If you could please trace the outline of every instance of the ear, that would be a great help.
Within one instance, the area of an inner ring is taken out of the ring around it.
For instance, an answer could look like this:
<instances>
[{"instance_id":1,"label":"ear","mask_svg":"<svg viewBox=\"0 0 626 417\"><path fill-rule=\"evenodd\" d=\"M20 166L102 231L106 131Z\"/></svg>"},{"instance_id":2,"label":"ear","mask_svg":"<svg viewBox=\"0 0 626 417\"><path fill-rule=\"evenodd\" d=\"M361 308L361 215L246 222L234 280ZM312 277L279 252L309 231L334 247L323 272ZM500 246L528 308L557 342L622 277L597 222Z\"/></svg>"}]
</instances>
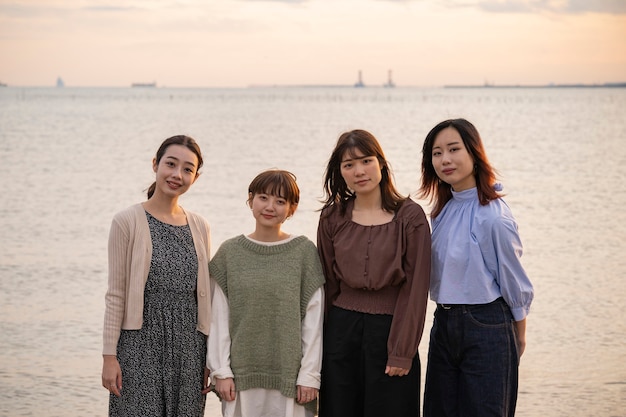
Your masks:
<instances>
[{"instance_id":1,"label":"ear","mask_svg":"<svg viewBox=\"0 0 626 417\"><path fill-rule=\"evenodd\" d=\"M252 210L252 205L253 195L250 191L248 194L248 198L247 203Z\"/></svg>"},{"instance_id":2,"label":"ear","mask_svg":"<svg viewBox=\"0 0 626 417\"><path fill-rule=\"evenodd\" d=\"M152 160L153 166L153 170L156 174L158 168L158 164L156 158L153 158L153 162Z\"/></svg>"},{"instance_id":3,"label":"ear","mask_svg":"<svg viewBox=\"0 0 626 417\"><path fill-rule=\"evenodd\" d=\"M298 207L298 205L297 204L294 204L290 205L289 213L287 217L288 218L292 217L296 211Z\"/></svg>"}]
</instances>

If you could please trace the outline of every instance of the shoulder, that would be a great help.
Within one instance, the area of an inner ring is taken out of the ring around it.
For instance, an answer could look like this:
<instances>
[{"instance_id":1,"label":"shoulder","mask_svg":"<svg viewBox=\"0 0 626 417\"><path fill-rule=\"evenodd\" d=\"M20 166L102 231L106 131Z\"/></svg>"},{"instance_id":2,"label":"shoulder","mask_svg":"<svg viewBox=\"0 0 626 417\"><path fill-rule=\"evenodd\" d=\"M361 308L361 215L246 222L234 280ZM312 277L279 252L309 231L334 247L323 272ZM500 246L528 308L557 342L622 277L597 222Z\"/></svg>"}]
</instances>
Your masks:
<instances>
[{"instance_id":1,"label":"shoulder","mask_svg":"<svg viewBox=\"0 0 626 417\"><path fill-rule=\"evenodd\" d=\"M477 211L477 221L484 226L492 230L496 231L517 230L517 225L515 220L509 207L502 198L498 198L489 202L489 204L479 207Z\"/></svg>"},{"instance_id":2,"label":"shoulder","mask_svg":"<svg viewBox=\"0 0 626 417\"><path fill-rule=\"evenodd\" d=\"M137 203L122 210L116 213L113 218L113 223L124 224L129 225L135 223L138 218L143 215L145 211L141 203Z\"/></svg>"},{"instance_id":3,"label":"shoulder","mask_svg":"<svg viewBox=\"0 0 626 417\"><path fill-rule=\"evenodd\" d=\"M189 221L193 222L198 227L204 229L207 233L210 229L210 227L208 221L202 216L194 212L185 210L185 212Z\"/></svg>"},{"instance_id":4,"label":"shoulder","mask_svg":"<svg viewBox=\"0 0 626 417\"><path fill-rule=\"evenodd\" d=\"M402 202L400 207L397 212L396 217L401 220L406 221L413 223L419 224L426 223L427 219L424 211L422 207L417 203L410 198L407 198Z\"/></svg>"},{"instance_id":5,"label":"shoulder","mask_svg":"<svg viewBox=\"0 0 626 417\"><path fill-rule=\"evenodd\" d=\"M320 218L321 220L338 221L344 220L349 216L346 214L351 212L354 202L354 198L351 198L346 201L342 202L336 202L322 209L322 212ZM345 208L345 210L342 209Z\"/></svg>"},{"instance_id":6,"label":"shoulder","mask_svg":"<svg viewBox=\"0 0 626 417\"><path fill-rule=\"evenodd\" d=\"M315 253L317 256L317 249L315 244L307 237L303 235L302 235L295 237L292 242L299 247L302 251L307 252Z\"/></svg>"},{"instance_id":7,"label":"shoulder","mask_svg":"<svg viewBox=\"0 0 626 417\"><path fill-rule=\"evenodd\" d=\"M240 247L242 239L245 239L245 236L241 235L237 235L226 240L221 243L218 249L218 252L222 252L232 250L232 248L236 247Z\"/></svg>"}]
</instances>

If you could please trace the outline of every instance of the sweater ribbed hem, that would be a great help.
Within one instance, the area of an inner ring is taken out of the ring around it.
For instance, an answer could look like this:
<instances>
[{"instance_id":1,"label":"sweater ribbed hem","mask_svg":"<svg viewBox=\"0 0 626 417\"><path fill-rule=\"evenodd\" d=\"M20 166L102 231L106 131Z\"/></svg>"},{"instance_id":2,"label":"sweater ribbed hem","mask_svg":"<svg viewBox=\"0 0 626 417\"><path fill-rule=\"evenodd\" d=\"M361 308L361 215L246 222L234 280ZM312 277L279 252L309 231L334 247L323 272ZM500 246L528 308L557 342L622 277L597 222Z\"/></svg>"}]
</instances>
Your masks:
<instances>
[{"instance_id":1,"label":"sweater ribbed hem","mask_svg":"<svg viewBox=\"0 0 626 417\"><path fill-rule=\"evenodd\" d=\"M280 391L283 396L290 398L295 398L297 393L296 390L296 379L284 379L279 375L257 374L247 374L245 375L237 375L235 382L235 384L237 391L243 391L254 388L260 388Z\"/></svg>"}]
</instances>

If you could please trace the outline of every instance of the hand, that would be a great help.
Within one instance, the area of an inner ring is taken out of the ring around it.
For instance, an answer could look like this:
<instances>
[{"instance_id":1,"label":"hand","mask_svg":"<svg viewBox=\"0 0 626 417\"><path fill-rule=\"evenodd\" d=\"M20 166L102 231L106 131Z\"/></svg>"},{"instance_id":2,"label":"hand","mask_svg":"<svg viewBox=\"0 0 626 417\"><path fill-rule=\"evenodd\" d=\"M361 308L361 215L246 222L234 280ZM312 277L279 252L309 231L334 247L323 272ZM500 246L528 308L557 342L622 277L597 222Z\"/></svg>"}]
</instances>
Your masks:
<instances>
[{"instance_id":1,"label":"hand","mask_svg":"<svg viewBox=\"0 0 626 417\"><path fill-rule=\"evenodd\" d=\"M517 341L519 352L520 359L525 350L526 344L526 319L515 322L515 327L516 331Z\"/></svg>"},{"instance_id":2,"label":"hand","mask_svg":"<svg viewBox=\"0 0 626 417\"><path fill-rule=\"evenodd\" d=\"M396 367L386 366L385 373L389 376L404 376L408 374L410 370L411 369L400 368Z\"/></svg>"},{"instance_id":3,"label":"hand","mask_svg":"<svg viewBox=\"0 0 626 417\"><path fill-rule=\"evenodd\" d=\"M103 355L102 386L118 397L122 396L121 395L122 383L122 375L121 368L117 359L115 355Z\"/></svg>"},{"instance_id":4,"label":"hand","mask_svg":"<svg viewBox=\"0 0 626 417\"><path fill-rule=\"evenodd\" d=\"M215 387L216 385L216 391L221 399L227 401L231 401L235 400L236 394L235 388L235 384L233 378L227 378L223 379L215 378L216 380Z\"/></svg>"},{"instance_id":5,"label":"hand","mask_svg":"<svg viewBox=\"0 0 626 417\"><path fill-rule=\"evenodd\" d=\"M205 366L204 370L203 379L203 383L202 388L203 386L201 393L204 395L208 394L211 390L212 388L209 382L210 372L210 370Z\"/></svg>"},{"instance_id":6,"label":"hand","mask_svg":"<svg viewBox=\"0 0 626 417\"><path fill-rule=\"evenodd\" d=\"M302 386L298 385L297 388L297 398L296 398L298 403L303 404L310 402L316 399L318 395L318 389L315 388Z\"/></svg>"}]
</instances>

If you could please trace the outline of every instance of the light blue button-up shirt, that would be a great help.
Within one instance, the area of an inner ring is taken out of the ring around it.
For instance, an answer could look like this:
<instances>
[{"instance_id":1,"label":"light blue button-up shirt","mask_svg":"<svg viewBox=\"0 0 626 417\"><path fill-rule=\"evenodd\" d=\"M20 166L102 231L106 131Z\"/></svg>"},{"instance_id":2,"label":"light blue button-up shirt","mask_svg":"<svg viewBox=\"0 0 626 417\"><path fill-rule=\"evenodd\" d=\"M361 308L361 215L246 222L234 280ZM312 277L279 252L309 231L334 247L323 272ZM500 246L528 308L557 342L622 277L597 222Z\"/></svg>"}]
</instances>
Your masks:
<instances>
[{"instance_id":1,"label":"light blue button-up shirt","mask_svg":"<svg viewBox=\"0 0 626 417\"><path fill-rule=\"evenodd\" d=\"M444 304L485 304L502 297L509 306L516 321L524 319L528 313L533 299L533 287L520 261L522 246L517 229L517 225L508 206L502 199L497 199L484 206L480 205L476 187L459 192L452 192L453 197L445 206L439 215L432 220L432 258L430 296L433 301Z\"/></svg>"}]
</instances>

